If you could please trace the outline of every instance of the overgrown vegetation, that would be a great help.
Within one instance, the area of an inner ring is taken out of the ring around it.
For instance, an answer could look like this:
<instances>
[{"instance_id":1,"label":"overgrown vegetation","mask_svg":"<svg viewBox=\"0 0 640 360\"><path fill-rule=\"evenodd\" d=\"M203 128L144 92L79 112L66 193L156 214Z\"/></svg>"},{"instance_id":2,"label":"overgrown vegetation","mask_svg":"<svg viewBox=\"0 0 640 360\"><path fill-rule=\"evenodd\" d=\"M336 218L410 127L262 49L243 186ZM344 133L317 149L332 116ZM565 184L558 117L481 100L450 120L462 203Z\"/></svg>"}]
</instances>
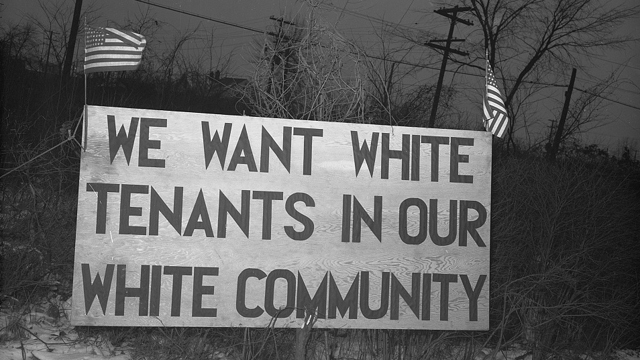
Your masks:
<instances>
[{"instance_id":1,"label":"overgrown vegetation","mask_svg":"<svg viewBox=\"0 0 640 360\"><path fill-rule=\"evenodd\" d=\"M638 344L634 335L640 333L640 274L637 269L640 256L640 165L627 148L618 159L599 147L565 144L559 160L551 164L536 150L506 153L499 143L494 150L492 197L491 316L490 332L393 331L381 330L313 330L307 349L308 358L421 359L444 357L472 358L485 346L497 351L519 344L539 359L553 356L569 358L574 351L591 352ZM79 119L84 101L81 77L60 78L24 47L35 39L28 28L14 27L2 35L3 89L2 95L1 206L2 305L22 309L54 293L65 299L70 296L73 260L80 146ZM345 63L355 71L361 65L356 51L350 45L323 32L314 32L312 18L308 30L289 35L290 43L275 42L266 47L256 65L256 74L240 94L231 90L218 74L187 66L174 67L176 52L155 60L157 64L173 64L162 67L145 66L137 72L100 74L90 78L89 104L227 114L248 114L321 120L420 125L420 120L411 114L413 103L430 100L429 86L406 98L402 106L390 106L391 100L372 96L365 76L347 81L339 70ZM294 330L268 327L261 329L110 328L78 328L86 336L98 335L116 345L128 341L138 359L211 359L227 357L243 359L285 359L293 357ZM378 94L387 93L381 81Z\"/></svg>"},{"instance_id":2,"label":"overgrown vegetation","mask_svg":"<svg viewBox=\"0 0 640 360\"><path fill-rule=\"evenodd\" d=\"M550 355L562 349L600 349L609 346L618 346L635 339L629 335L637 332L638 310L638 272L633 269L640 253L637 218L640 213L638 198L639 182L638 164L607 157L594 159L587 159L572 155L556 165L534 158L507 158L496 161L494 168L492 231L491 305L495 342L525 341L530 344L536 356Z\"/></svg>"}]
</instances>

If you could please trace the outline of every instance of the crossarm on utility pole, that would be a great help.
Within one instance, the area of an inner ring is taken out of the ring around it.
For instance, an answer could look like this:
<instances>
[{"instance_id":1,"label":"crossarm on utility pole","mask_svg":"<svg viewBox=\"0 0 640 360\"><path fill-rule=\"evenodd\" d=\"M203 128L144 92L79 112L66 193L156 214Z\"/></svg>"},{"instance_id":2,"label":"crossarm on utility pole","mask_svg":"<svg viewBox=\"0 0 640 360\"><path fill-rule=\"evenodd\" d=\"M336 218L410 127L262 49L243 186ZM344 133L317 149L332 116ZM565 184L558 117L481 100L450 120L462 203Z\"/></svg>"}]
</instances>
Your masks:
<instances>
[{"instance_id":1,"label":"crossarm on utility pole","mask_svg":"<svg viewBox=\"0 0 640 360\"><path fill-rule=\"evenodd\" d=\"M443 55L443 59L433 100L432 108L429 120L428 127L432 129L435 125L435 122L439 100L448 58L450 52L461 55L468 55L468 53L451 48L451 43L462 41L459 39L453 39L453 32L457 21L467 25L472 25L473 22L458 18L458 12L465 11L470 11L471 7L461 7L455 6L454 8L448 9L443 9L435 10L435 12L452 20L451 22L449 31L445 46L433 44L433 42L443 42L443 40L434 40L427 43L425 45L430 47L439 49L444 51Z\"/></svg>"}]
</instances>

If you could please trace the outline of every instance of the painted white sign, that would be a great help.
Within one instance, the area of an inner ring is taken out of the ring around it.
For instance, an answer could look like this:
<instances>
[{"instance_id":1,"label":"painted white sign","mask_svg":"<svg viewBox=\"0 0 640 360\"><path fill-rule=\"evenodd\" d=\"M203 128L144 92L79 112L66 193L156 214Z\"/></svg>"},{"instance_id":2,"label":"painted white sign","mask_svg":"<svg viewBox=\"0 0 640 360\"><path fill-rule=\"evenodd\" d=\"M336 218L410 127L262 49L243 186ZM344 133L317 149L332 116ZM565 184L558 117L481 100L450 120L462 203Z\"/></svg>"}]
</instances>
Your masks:
<instances>
[{"instance_id":1,"label":"painted white sign","mask_svg":"<svg viewBox=\"0 0 640 360\"><path fill-rule=\"evenodd\" d=\"M264 327L275 317L277 327L301 326L306 314L314 314L320 328L363 328L469 330L488 330L489 289L491 133L481 132L290 120L91 106L86 121L86 148L81 161L74 277L72 321L73 325Z\"/></svg>"}]
</instances>

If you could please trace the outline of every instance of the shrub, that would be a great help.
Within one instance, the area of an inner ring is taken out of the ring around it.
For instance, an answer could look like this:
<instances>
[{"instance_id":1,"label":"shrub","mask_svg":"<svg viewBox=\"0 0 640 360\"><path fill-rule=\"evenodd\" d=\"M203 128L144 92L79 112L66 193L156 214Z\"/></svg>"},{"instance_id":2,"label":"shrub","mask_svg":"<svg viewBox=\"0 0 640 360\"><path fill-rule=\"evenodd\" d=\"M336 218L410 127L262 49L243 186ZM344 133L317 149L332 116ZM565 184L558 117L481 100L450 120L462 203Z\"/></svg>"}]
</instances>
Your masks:
<instances>
[{"instance_id":1,"label":"shrub","mask_svg":"<svg viewBox=\"0 0 640 360\"><path fill-rule=\"evenodd\" d=\"M556 165L534 159L525 160L511 158L500 162L494 166L492 210L492 264L491 268L492 322L496 341L523 340L528 343L535 358L541 358L546 353L578 346L583 349L594 350L617 346L629 338L624 335L637 328L638 312L638 274L635 269L640 253L639 228L640 201L632 195L628 173L613 163L592 162L567 160Z\"/></svg>"}]
</instances>

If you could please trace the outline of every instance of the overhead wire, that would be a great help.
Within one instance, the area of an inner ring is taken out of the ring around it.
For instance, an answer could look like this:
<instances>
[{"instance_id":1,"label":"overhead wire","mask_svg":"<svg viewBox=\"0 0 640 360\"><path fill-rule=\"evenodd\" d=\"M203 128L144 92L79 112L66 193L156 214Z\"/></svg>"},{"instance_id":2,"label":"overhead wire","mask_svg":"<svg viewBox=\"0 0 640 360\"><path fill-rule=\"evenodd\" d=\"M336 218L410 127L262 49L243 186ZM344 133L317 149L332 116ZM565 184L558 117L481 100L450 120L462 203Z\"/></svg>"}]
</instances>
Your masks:
<instances>
[{"instance_id":1,"label":"overhead wire","mask_svg":"<svg viewBox=\"0 0 640 360\"><path fill-rule=\"evenodd\" d=\"M159 4L146 0L133 0L140 3L161 8L179 13L230 26L261 34L266 34L266 31L223 20L217 19L169 6ZM361 14L345 8L339 8L333 5L325 4L320 4L319 7L332 9L336 11L342 11L354 16L362 18L388 26L399 27L414 31L420 31L422 30L388 21L367 15ZM439 68L431 66L419 64L403 60L389 59L365 53L363 55L369 58L421 68L440 71ZM629 104L581 89L575 88L578 91L592 95L617 104L631 108L640 110L640 107ZM484 75L455 70L444 70L447 72L476 77L484 77ZM566 87L566 85L538 82L524 81L524 83L547 86L558 87Z\"/></svg>"},{"instance_id":2,"label":"overhead wire","mask_svg":"<svg viewBox=\"0 0 640 360\"><path fill-rule=\"evenodd\" d=\"M375 22L379 24L389 26L395 28L402 28L406 30L419 31L424 31L424 30L397 23L392 22L368 15L363 14L344 8L340 8L334 5L323 3L319 3L318 7L328 10L343 12L359 18L371 21L371 22Z\"/></svg>"},{"instance_id":3,"label":"overhead wire","mask_svg":"<svg viewBox=\"0 0 640 360\"><path fill-rule=\"evenodd\" d=\"M149 5L180 13L202 19L223 24L234 27L257 33L265 33L265 31L250 27L239 24L202 15L191 12L173 7L152 2L148 0L133 0L140 3Z\"/></svg>"}]
</instances>

